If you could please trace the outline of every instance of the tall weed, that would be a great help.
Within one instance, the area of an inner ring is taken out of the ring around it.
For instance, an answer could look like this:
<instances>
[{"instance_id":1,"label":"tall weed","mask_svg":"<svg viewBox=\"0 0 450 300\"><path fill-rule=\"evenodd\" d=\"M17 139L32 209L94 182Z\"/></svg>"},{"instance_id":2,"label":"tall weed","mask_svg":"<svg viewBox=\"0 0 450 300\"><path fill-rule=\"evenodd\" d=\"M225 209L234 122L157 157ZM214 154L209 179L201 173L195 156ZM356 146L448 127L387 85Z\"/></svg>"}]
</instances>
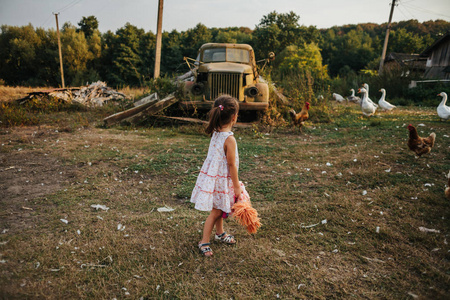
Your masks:
<instances>
[{"instance_id":1,"label":"tall weed","mask_svg":"<svg viewBox=\"0 0 450 300\"><path fill-rule=\"evenodd\" d=\"M328 91L329 89L328 80L316 80L309 71L303 72L299 71L290 72L289 76L284 75L279 84L284 95L289 99L289 103L286 105L282 105L278 102L271 104L286 120L290 119L288 113L290 109L294 109L296 112L300 111L306 102L310 102L309 120L315 122L327 122L331 121L326 97L317 97L316 94L323 94L323 91Z\"/></svg>"}]
</instances>

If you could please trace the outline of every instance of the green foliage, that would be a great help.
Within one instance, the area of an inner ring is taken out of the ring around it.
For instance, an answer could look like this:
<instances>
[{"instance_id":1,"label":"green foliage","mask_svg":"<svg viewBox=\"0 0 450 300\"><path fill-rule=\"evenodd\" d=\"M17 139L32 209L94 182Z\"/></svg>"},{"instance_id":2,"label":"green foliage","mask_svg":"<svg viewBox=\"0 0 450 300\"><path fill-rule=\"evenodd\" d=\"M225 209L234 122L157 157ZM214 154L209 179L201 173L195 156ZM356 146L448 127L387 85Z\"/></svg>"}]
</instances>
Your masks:
<instances>
[{"instance_id":1,"label":"green foliage","mask_svg":"<svg viewBox=\"0 0 450 300\"><path fill-rule=\"evenodd\" d=\"M298 71L303 72L309 71L312 76L317 80L322 80L328 78L327 67L322 65L322 59L319 48L316 44L312 43L310 44L305 44L300 48L294 45L288 46L281 52L279 57L277 57L276 62L278 66L277 71L280 75L280 77L283 77L283 74L287 75L293 72Z\"/></svg>"},{"instance_id":2,"label":"green foliage","mask_svg":"<svg viewBox=\"0 0 450 300\"><path fill-rule=\"evenodd\" d=\"M347 65L354 72L358 72L362 69L367 69L366 66L381 55L382 47L385 36L386 28L386 24L382 24L364 23L365 24L337 26L327 29L322 29L321 31L323 38L319 44L325 64L329 64L329 71L332 76L340 75L341 76L346 75ZM421 53L426 47L430 45L443 34L450 30L450 23L442 20L430 21L420 23L416 20L407 20L409 21L395 22L391 24L391 33L387 52L416 53Z\"/></svg>"},{"instance_id":3,"label":"green foliage","mask_svg":"<svg viewBox=\"0 0 450 300\"><path fill-rule=\"evenodd\" d=\"M63 111L75 111L83 108L77 104L70 104L53 97L35 97L23 104L19 104L12 102L4 102L0 104L0 126L4 126L8 127L13 126L26 126L39 124L39 115Z\"/></svg>"},{"instance_id":4,"label":"green foliage","mask_svg":"<svg viewBox=\"0 0 450 300\"><path fill-rule=\"evenodd\" d=\"M404 90L404 97L414 104L422 104L428 106L437 107L443 98L436 95L441 92L445 92L450 96L450 85L445 85L441 83L434 83L428 84L424 83L414 88L408 89L410 88Z\"/></svg>"},{"instance_id":5,"label":"green foliage","mask_svg":"<svg viewBox=\"0 0 450 300\"><path fill-rule=\"evenodd\" d=\"M61 43L63 58L65 81L70 85L76 86L84 83L81 77L83 73L87 71L87 62L93 59L93 54L89 51L89 47L83 32L77 32L76 27L66 23L63 27L61 33Z\"/></svg>"},{"instance_id":6,"label":"green foliage","mask_svg":"<svg viewBox=\"0 0 450 300\"><path fill-rule=\"evenodd\" d=\"M79 27L80 25L79 31L85 32L84 33L86 38L90 38L98 28L98 21L96 17L94 16L90 16L88 17L82 17L82 19L78 24Z\"/></svg>"},{"instance_id":7,"label":"green foliage","mask_svg":"<svg viewBox=\"0 0 450 300\"><path fill-rule=\"evenodd\" d=\"M280 69L274 68L276 80L299 69L304 73L305 65L314 79L314 91L322 76L326 78L325 71L332 76L354 76L360 72L369 77L377 67L386 28L384 23L380 25L371 23L339 26L320 30L313 26L306 27L299 24L300 16L293 12L281 13L274 11L264 16L254 30L244 27L208 28L200 23L193 28L180 32L173 30L169 32L163 32L162 41L161 73L166 76L185 73L188 69L183 60L184 56L195 58L200 45L209 42L232 43L245 43L253 45L257 59L265 59L269 52L275 52L277 56L275 63ZM98 21L95 16L82 17L77 27L67 23L62 26L61 35L65 81L68 86L78 86L94 80L102 80L113 86L142 86L153 78L156 35L128 23L114 32L99 33ZM34 28L31 24L23 27L2 25L0 35L0 78L8 85L51 86L61 86L58 48L56 31L52 29ZM388 51L414 53L419 53L444 33L450 29L450 23L443 20L429 21L420 23L415 19L392 24L390 41ZM318 54L323 58L322 66L309 67L320 61Z\"/></svg>"},{"instance_id":8,"label":"green foliage","mask_svg":"<svg viewBox=\"0 0 450 300\"><path fill-rule=\"evenodd\" d=\"M171 79L163 77L161 77L154 80L152 80L147 83L150 90L150 93L157 93L160 99L162 99L168 95L172 93L176 92L177 88L173 81Z\"/></svg>"},{"instance_id":9,"label":"green foliage","mask_svg":"<svg viewBox=\"0 0 450 300\"><path fill-rule=\"evenodd\" d=\"M330 74L335 75L342 72L342 68L347 66L352 70L358 71L364 68L367 64L380 54L375 52L372 45L373 41L369 34L360 28L350 30L346 35L336 35L333 29L327 32L327 36L321 47L323 50L322 54L324 58L325 63L329 64L329 68Z\"/></svg>"},{"instance_id":10,"label":"green foliage","mask_svg":"<svg viewBox=\"0 0 450 300\"><path fill-rule=\"evenodd\" d=\"M25 126L34 125L38 124L38 119L36 116L25 109L3 101L0 105L0 126L2 127L21 126Z\"/></svg>"},{"instance_id":11,"label":"green foliage","mask_svg":"<svg viewBox=\"0 0 450 300\"><path fill-rule=\"evenodd\" d=\"M425 50L426 44L424 44L424 39L417 34L415 34L412 32L408 32L404 27L395 31L392 31L390 36L387 52L411 53L419 53Z\"/></svg>"},{"instance_id":12,"label":"green foliage","mask_svg":"<svg viewBox=\"0 0 450 300\"><path fill-rule=\"evenodd\" d=\"M256 56L262 58L266 57L268 52L274 52L278 54L284 50L288 46L293 45L301 47L306 43L318 42L321 40L319 30L312 26L308 27L299 25L300 16L296 15L293 11L284 14L280 14L274 11L263 17L253 33L253 45L255 49Z\"/></svg>"},{"instance_id":13,"label":"green foliage","mask_svg":"<svg viewBox=\"0 0 450 300\"><path fill-rule=\"evenodd\" d=\"M193 57L197 57L197 52L201 45L205 43L212 42L212 35L209 29L203 24L199 23L193 29L189 29L181 35L181 39L183 47L183 52L184 56Z\"/></svg>"}]
</instances>

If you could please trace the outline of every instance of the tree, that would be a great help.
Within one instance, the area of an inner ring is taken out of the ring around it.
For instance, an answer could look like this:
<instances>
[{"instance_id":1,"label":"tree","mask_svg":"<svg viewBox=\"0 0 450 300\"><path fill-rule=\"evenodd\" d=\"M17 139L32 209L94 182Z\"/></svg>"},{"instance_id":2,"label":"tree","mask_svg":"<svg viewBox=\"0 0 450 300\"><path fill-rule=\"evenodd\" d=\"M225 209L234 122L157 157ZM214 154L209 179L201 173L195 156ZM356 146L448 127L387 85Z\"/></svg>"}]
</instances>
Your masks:
<instances>
[{"instance_id":1,"label":"tree","mask_svg":"<svg viewBox=\"0 0 450 300\"><path fill-rule=\"evenodd\" d=\"M325 63L329 63L329 70L332 75L337 75L343 67L347 66L346 68L350 67L353 71L358 71L364 68L372 60L379 55L374 49L372 45L372 39L369 34L365 32L361 28L353 29L344 34L338 30L337 35L334 29L330 29L325 36L324 42L322 46L324 50Z\"/></svg>"},{"instance_id":2,"label":"tree","mask_svg":"<svg viewBox=\"0 0 450 300\"><path fill-rule=\"evenodd\" d=\"M253 33L255 42L254 44L257 57L265 57L269 51L273 51L278 54L289 45L300 45L304 43L304 40L300 33L300 27L298 23L300 17L291 11L291 12L284 14L279 14L274 11L263 17Z\"/></svg>"},{"instance_id":3,"label":"tree","mask_svg":"<svg viewBox=\"0 0 450 300\"><path fill-rule=\"evenodd\" d=\"M142 70L143 66L143 59L141 51L141 42L146 32L127 22L125 26L117 30L115 34L109 31L105 34L104 39L105 58L103 62L107 67L102 68L102 70L100 74L104 76L110 84L119 85L142 85L145 75Z\"/></svg>"},{"instance_id":4,"label":"tree","mask_svg":"<svg viewBox=\"0 0 450 300\"><path fill-rule=\"evenodd\" d=\"M192 58L197 56L198 49L205 43L212 42L212 35L209 29L203 24L199 23L194 29L189 29L185 32L183 32L182 37L182 46L183 55Z\"/></svg>"},{"instance_id":5,"label":"tree","mask_svg":"<svg viewBox=\"0 0 450 300\"><path fill-rule=\"evenodd\" d=\"M76 30L84 32L86 39L89 39L98 28L98 21L95 16L90 16L88 17L83 17L79 23L78 22L78 26L80 26L80 28Z\"/></svg>"},{"instance_id":6,"label":"tree","mask_svg":"<svg viewBox=\"0 0 450 300\"><path fill-rule=\"evenodd\" d=\"M308 27L299 25L300 16L296 15L294 12L284 13L280 14L274 11L263 17L253 33L253 44L257 57L266 57L268 53L272 51L278 54L288 46L295 45L302 48L304 43L318 43L321 39L319 30L313 26Z\"/></svg>"},{"instance_id":7,"label":"tree","mask_svg":"<svg viewBox=\"0 0 450 300\"><path fill-rule=\"evenodd\" d=\"M181 42L182 34L174 30L170 32L164 32L162 39L163 43L162 44L162 62L161 71L166 74L171 74L175 73L180 72L179 67L184 63L183 59L182 48Z\"/></svg>"},{"instance_id":8,"label":"tree","mask_svg":"<svg viewBox=\"0 0 450 300\"><path fill-rule=\"evenodd\" d=\"M310 72L313 78L318 79L324 79L328 78L327 70L327 66L322 66L322 57L320 53L320 49L314 42L309 44L304 44L302 48L295 45L288 46L284 49L277 58L278 64L278 71L282 78L283 76L297 72L303 73Z\"/></svg>"},{"instance_id":9,"label":"tree","mask_svg":"<svg viewBox=\"0 0 450 300\"><path fill-rule=\"evenodd\" d=\"M65 23L62 28L61 41L63 60L65 80L70 84L75 86L84 84L84 75L87 70L87 65L89 61L93 59L93 55L90 51L84 33L80 32L77 32L76 27L69 23Z\"/></svg>"},{"instance_id":10,"label":"tree","mask_svg":"<svg viewBox=\"0 0 450 300\"><path fill-rule=\"evenodd\" d=\"M392 32L392 36L389 43L388 52L411 53L421 53L425 48L422 38L416 34L409 32L406 29L402 28Z\"/></svg>"}]
</instances>

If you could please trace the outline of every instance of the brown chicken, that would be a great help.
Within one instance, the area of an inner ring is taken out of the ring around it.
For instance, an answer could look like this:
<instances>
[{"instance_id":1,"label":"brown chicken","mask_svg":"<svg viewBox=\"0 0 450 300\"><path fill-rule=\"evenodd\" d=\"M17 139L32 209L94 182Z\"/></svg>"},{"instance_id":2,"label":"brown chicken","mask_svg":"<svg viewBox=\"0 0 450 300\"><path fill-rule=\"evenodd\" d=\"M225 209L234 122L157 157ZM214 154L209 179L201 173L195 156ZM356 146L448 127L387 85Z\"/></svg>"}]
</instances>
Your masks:
<instances>
[{"instance_id":1,"label":"brown chicken","mask_svg":"<svg viewBox=\"0 0 450 300\"><path fill-rule=\"evenodd\" d=\"M424 138L420 137L417 132L416 128L410 124L411 125L408 125L409 134L409 138L407 144L410 150L414 152L420 157L421 155L429 153L434 145L436 135L435 133L431 133L428 137Z\"/></svg>"},{"instance_id":2,"label":"brown chicken","mask_svg":"<svg viewBox=\"0 0 450 300\"><path fill-rule=\"evenodd\" d=\"M291 115L292 121L294 126L299 126L300 132L302 127L303 126L305 121L309 118L309 112L308 114L309 106L310 106L309 102L306 102L303 107L301 111L298 113L294 112L296 111L292 109L289 111L290 117Z\"/></svg>"},{"instance_id":3,"label":"brown chicken","mask_svg":"<svg viewBox=\"0 0 450 300\"><path fill-rule=\"evenodd\" d=\"M450 200L450 171L447 176L448 177L448 181L447 186L445 190L445 194L448 199Z\"/></svg>"}]
</instances>

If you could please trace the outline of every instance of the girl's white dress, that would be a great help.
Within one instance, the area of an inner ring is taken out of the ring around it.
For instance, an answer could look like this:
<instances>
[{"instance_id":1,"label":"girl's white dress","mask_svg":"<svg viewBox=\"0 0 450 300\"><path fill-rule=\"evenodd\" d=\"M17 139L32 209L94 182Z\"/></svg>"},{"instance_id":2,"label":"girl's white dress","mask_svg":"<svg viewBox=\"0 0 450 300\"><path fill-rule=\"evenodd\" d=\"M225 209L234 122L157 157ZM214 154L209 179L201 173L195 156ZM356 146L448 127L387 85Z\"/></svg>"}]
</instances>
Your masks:
<instances>
[{"instance_id":1,"label":"girl's white dress","mask_svg":"<svg viewBox=\"0 0 450 300\"><path fill-rule=\"evenodd\" d=\"M215 131L212 136L209 147L207 157L201 169L191 196L191 202L195 204L195 208L202 211L210 211L214 208L221 210L226 213L230 213L234 202L234 190L224 149L224 143L227 138L233 134L233 132L219 132ZM236 164L239 168L239 163L238 150L236 145Z\"/></svg>"}]
</instances>

